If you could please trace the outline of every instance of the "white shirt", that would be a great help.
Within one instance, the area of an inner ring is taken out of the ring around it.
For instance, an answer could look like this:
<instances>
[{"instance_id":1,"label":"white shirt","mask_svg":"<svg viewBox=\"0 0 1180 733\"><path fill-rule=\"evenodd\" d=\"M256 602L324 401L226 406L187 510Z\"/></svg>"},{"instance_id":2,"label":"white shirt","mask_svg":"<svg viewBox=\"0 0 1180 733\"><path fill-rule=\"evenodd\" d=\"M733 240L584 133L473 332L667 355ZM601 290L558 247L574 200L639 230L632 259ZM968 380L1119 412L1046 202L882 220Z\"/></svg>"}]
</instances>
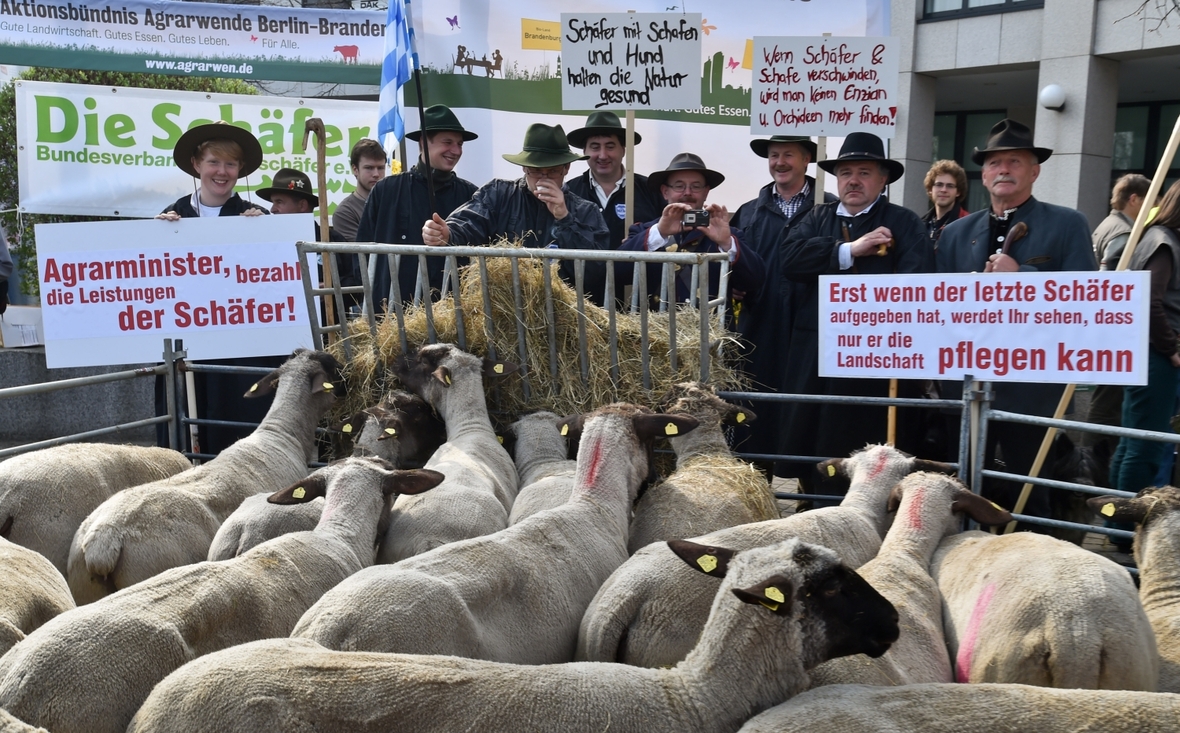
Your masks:
<instances>
[{"instance_id":1,"label":"white shirt","mask_svg":"<svg viewBox=\"0 0 1180 733\"><path fill-rule=\"evenodd\" d=\"M596 195L601 209L607 208L609 196L601 186L596 178L591 173L590 178L591 186ZM626 179L625 169L622 177L615 184L615 190L622 188Z\"/></svg>"},{"instance_id":2,"label":"white shirt","mask_svg":"<svg viewBox=\"0 0 1180 733\"><path fill-rule=\"evenodd\" d=\"M648 230L646 245L648 252L654 252L664 247L669 243L669 239L664 238L660 232L656 223L652 225ZM738 248L734 237L731 235L727 253L730 264L736 260ZM673 237L677 235L670 235Z\"/></svg>"},{"instance_id":3,"label":"white shirt","mask_svg":"<svg viewBox=\"0 0 1180 733\"><path fill-rule=\"evenodd\" d=\"M852 243L842 243L839 248L838 255L839 266L841 270L845 270L849 269L853 266L855 257L852 254ZM881 200L882 194L866 207L855 214L849 213L842 202L838 203L836 212L838 216L854 218L864 215L871 211L875 204Z\"/></svg>"},{"instance_id":4,"label":"white shirt","mask_svg":"<svg viewBox=\"0 0 1180 733\"><path fill-rule=\"evenodd\" d=\"M219 217L222 206L213 207L199 203L199 192L194 192L191 198L191 204L198 213L201 218L210 217Z\"/></svg>"}]
</instances>

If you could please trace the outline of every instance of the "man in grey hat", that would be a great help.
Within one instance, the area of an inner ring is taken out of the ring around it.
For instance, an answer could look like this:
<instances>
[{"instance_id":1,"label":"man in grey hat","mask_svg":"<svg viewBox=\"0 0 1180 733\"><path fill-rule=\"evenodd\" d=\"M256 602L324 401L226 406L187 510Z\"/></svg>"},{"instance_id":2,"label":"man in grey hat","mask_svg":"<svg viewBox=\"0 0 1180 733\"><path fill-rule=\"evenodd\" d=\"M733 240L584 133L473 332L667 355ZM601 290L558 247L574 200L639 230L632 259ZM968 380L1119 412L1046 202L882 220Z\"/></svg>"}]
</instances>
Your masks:
<instances>
[{"instance_id":1,"label":"man in grey hat","mask_svg":"<svg viewBox=\"0 0 1180 733\"><path fill-rule=\"evenodd\" d=\"M478 189L470 200L444 218L437 213L422 226L422 241L431 246L459 245L476 246L487 245L501 238L520 241L524 247L554 247L562 249L602 250L609 249L609 232L595 205L564 189L563 184L572 161L586 159L570 150L565 133L560 125L550 126L534 122L526 131L522 152L501 156L509 162L522 166L524 176L514 181L495 179ZM587 263L585 275L586 292L599 301L606 268L600 263ZM565 260L559 269L564 279L572 285L576 280L573 261Z\"/></svg>"},{"instance_id":2,"label":"man in grey hat","mask_svg":"<svg viewBox=\"0 0 1180 733\"><path fill-rule=\"evenodd\" d=\"M571 131L568 135L569 144L581 149L588 159L589 167L583 174L567 181L566 186L568 190L597 205L610 232L610 249L617 249L627 237L625 226L626 215L625 192L626 173L623 162L626 151L625 130L616 114L608 111L595 111L589 115L585 127ZM658 217L666 204L658 193L649 188L647 176L634 174L634 210L633 223L644 222ZM635 132L634 144L638 145L642 138Z\"/></svg>"}]
</instances>

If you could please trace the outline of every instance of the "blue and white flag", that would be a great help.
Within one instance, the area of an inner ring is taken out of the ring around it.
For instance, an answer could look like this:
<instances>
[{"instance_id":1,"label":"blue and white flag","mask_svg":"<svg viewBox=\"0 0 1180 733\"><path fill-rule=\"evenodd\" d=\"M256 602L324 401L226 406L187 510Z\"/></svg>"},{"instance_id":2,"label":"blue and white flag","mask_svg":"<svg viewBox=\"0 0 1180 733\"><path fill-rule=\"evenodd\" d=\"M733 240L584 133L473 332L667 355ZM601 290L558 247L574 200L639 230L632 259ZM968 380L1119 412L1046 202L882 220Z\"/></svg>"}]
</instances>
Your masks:
<instances>
[{"instance_id":1,"label":"blue and white flag","mask_svg":"<svg viewBox=\"0 0 1180 733\"><path fill-rule=\"evenodd\" d=\"M389 0L385 41L385 54L382 67L379 107L378 135L384 146L388 149L400 142L404 135L405 125L401 108L400 89L411 77L412 69L411 30L409 18L409 0ZM391 133L394 138L391 145L387 138Z\"/></svg>"}]
</instances>

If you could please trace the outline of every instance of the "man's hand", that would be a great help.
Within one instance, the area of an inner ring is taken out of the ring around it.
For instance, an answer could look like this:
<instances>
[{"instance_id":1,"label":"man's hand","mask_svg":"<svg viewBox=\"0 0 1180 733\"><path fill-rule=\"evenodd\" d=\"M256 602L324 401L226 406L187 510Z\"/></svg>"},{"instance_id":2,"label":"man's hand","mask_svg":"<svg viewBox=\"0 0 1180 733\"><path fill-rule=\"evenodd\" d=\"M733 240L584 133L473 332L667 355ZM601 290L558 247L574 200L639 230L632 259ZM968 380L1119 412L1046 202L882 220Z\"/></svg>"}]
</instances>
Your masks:
<instances>
[{"instance_id":1,"label":"man's hand","mask_svg":"<svg viewBox=\"0 0 1180 733\"><path fill-rule=\"evenodd\" d=\"M154 219L170 221L173 222L178 221L182 218L177 212L173 211L169 211L158 215Z\"/></svg>"},{"instance_id":2,"label":"man's hand","mask_svg":"<svg viewBox=\"0 0 1180 733\"><path fill-rule=\"evenodd\" d=\"M986 263L984 272L1015 272L1019 271L1019 265L1011 256L998 252L991 255Z\"/></svg>"},{"instance_id":3,"label":"man's hand","mask_svg":"<svg viewBox=\"0 0 1180 733\"><path fill-rule=\"evenodd\" d=\"M692 210L691 206L681 203L670 203L664 209L656 226L661 236L666 239L673 235L681 233L682 229L682 219L685 212Z\"/></svg>"},{"instance_id":4,"label":"man's hand","mask_svg":"<svg viewBox=\"0 0 1180 733\"><path fill-rule=\"evenodd\" d=\"M709 204L704 208L710 213L710 225L703 230L706 237L715 242L722 251L728 252L733 242L729 222L731 217L724 206L715 204Z\"/></svg>"},{"instance_id":5,"label":"man's hand","mask_svg":"<svg viewBox=\"0 0 1180 733\"><path fill-rule=\"evenodd\" d=\"M546 178L541 180L537 183L534 195L545 204L555 219L559 221L565 218L569 213L565 201L564 193L559 184Z\"/></svg>"},{"instance_id":6,"label":"man's hand","mask_svg":"<svg viewBox=\"0 0 1180 733\"><path fill-rule=\"evenodd\" d=\"M450 236L449 228L444 220L435 212L431 220L427 220L424 224L422 231L423 243L430 246L445 246L449 244Z\"/></svg>"},{"instance_id":7,"label":"man's hand","mask_svg":"<svg viewBox=\"0 0 1180 733\"><path fill-rule=\"evenodd\" d=\"M250 208L245 210L239 215L249 217L263 216L265 212L259 208Z\"/></svg>"},{"instance_id":8,"label":"man's hand","mask_svg":"<svg viewBox=\"0 0 1180 733\"><path fill-rule=\"evenodd\" d=\"M851 242L851 254L855 257L876 256L884 253L881 248L884 247L888 248L893 246L893 235L887 227L883 226L867 233L858 239Z\"/></svg>"}]
</instances>

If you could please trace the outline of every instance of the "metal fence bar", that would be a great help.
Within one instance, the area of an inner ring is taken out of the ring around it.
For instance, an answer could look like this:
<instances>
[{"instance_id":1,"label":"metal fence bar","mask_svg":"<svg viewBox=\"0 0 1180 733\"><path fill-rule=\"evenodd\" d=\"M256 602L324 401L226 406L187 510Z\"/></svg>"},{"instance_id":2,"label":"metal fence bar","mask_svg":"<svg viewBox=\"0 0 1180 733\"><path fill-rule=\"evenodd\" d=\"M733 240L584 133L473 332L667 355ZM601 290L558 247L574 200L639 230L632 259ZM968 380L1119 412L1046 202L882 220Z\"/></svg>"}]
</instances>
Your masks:
<instances>
[{"instance_id":1,"label":"metal fence bar","mask_svg":"<svg viewBox=\"0 0 1180 733\"><path fill-rule=\"evenodd\" d=\"M275 370L273 368L261 367L220 365L191 362L186 361L180 370L197 373L250 374L264 376Z\"/></svg>"},{"instance_id":2,"label":"metal fence bar","mask_svg":"<svg viewBox=\"0 0 1180 733\"><path fill-rule=\"evenodd\" d=\"M960 400L915 398L863 397L843 395L813 395L789 393L767 393L728 391L721 391L717 394L724 399L777 402L812 402L837 404L844 403L883 406L892 405L932 409L937 408L962 408L964 403Z\"/></svg>"},{"instance_id":3,"label":"metal fence bar","mask_svg":"<svg viewBox=\"0 0 1180 733\"><path fill-rule=\"evenodd\" d=\"M650 344L648 330L649 313L646 271L647 264L643 264L644 276L639 279L638 296L641 307L639 308L640 328L642 385L645 390L651 390L650 363Z\"/></svg>"},{"instance_id":4,"label":"metal fence bar","mask_svg":"<svg viewBox=\"0 0 1180 733\"><path fill-rule=\"evenodd\" d=\"M467 350L467 345L465 329L465 319L462 307L460 292L460 274L456 256L448 256L446 261L451 273L452 291L452 295L454 302L454 312L456 320L456 328L459 348L465 351Z\"/></svg>"},{"instance_id":5,"label":"metal fence bar","mask_svg":"<svg viewBox=\"0 0 1180 733\"><path fill-rule=\"evenodd\" d=\"M528 377L526 333L523 316L523 296L519 268L519 260L513 259L511 263L511 269L513 285L515 318L517 325L517 338L518 354L520 361L520 372L522 379L522 390L525 401L531 399L531 392Z\"/></svg>"},{"instance_id":6,"label":"metal fence bar","mask_svg":"<svg viewBox=\"0 0 1180 733\"><path fill-rule=\"evenodd\" d=\"M364 297L362 301L362 315L366 320L370 335L374 357L379 356L376 321L372 298ZM365 293L371 293L373 285L369 276L368 265L368 256L363 253L358 253L362 284L362 288Z\"/></svg>"},{"instance_id":7,"label":"metal fence bar","mask_svg":"<svg viewBox=\"0 0 1180 733\"><path fill-rule=\"evenodd\" d=\"M1104 425L1092 423L1045 417L988 409L983 416L989 421L993 420L1057 428L1063 430L1077 430L1108 435L1180 444L1180 434Z\"/></svg>"},{"instance_id":8,"label":"metal fence bar","mask_svg":"<svg viewBox=\"0 0 1180 733\"><path fill-rule=\"evenodd\" d=\"M324 348L327 344L326 333L321 324L318 314L314 289L311 278L311 268L306 266L307 259L306 254L310 251L305 242L296 242L296 248L304 289L305 301L312 330L313 342L317 348Z\"/></svg>"},{"instance_id":9,"label":"metal fence bar","mask_svg":"<svg viewBox=\"0 0 1180 733\"><path fill-rule=\"evenodd\" d=\"M1119 496L1127 498L1135 497L1136 493L1107 488L1037 477L1033 477L993 470L984 468L982 472L985 477L1001 479L1021 483L1032 483L1036 485L1090 494L1100 496Z\"/></svg>"},{"instance_id":10,"label":"metal fence bar","mask_svg":"<svg viewBox=\"0 0 1180 733\"><path fill-rule=\"evenodd\" d=\"M700 327L699 337L700 359L700 381L705 382L709 380L711 369L710 358L711 350L709 340L709 317L707 307L700 307L698 311ZM703 306L708 302L708 266L698 268L693 272L698 275L697 286L699 297L698 302ZM724 260L722 266L725 266Z\"/></svg>"},{"instance_id":11,"label":"metal fence bar","mask_svg":"<svg viewBox=\"0 0 1180 733\"><path fill-rule=\"evenodd\" d=\"M579 356L581 379L584 386L589 384L589 361L586 326L585 299L584 287L585 269L585 260L576 260L575 265L575 286L578 327Z\"/></svg>"},{"instance_id":12,"label":"metal fence bar","mask_svg":"<svg viewBox=\"0 0 1180 733\"><path fill-rule=\"evenodd\" d=\"M678 302L676 285L677 269L670 265L665 265L664 271L666 275L666 285L668 296L667 308L669 331L669 356L670 368L674 374L678 368L678 359L676 338L677 334L676 325Z\"/></svg>"},{"instance_id":13,"label":"metal fence bar","mask_svg":"<svg viewBox=\"0 0 1180 733\"><path fill-rule=\"evenodd\" d=\"M73 378L49 382L12 387L0 388L0 399L29 395L50 393L76 387L119 381L160 374L167 374L167 365L162 364L154 367L148 367L105 374Z\"/></svg>"},{"instance_id":14,"label":"metal fence bar","mask_svg":"<svg viewBox=\"0 0 1180 733\"><path fill-rule=\"evenodd\" d=\"M421 305L425 314L427 329L427 336L429 343L436 343L438 339L434 324L433 309L433 297L431 297L427 259L426 255L420 253L418 257L419 262L417 283L415 294L415 304L419 303L418 296L422 294ZM444 275L443 282L447 281Z\"/></svg>"},{"instance_id":15,"label":"metal fence bar","mask_svg":"<svg viewBox=\"0 0 1180 733\"><path fill-rule=\"evenodd\" d=\"M6 457L36 450L74 442L80 442L89 438L119 433L125 431L143 427L171 422L173 418L169 415L159 416L73 434L22 445L0 450L0 458Z\"/></svg>"},{"instance_id":16,"label":"metal fence bar","mask_svg":"<svg viewBox=\"0 0 1180 733\"><path fill-rule=\"evenodd\" d=\"M552 295L552 268L548 260L543 270L543 285L546 303L546 325L549 344L549 364L551 377L553 381L551 388L551 394L556 394L559 371L556 337L554 305Z\"/></svg>"},{"instance_id":17,"label":"metal fence bar","mask_svg":"<svg viewBox=\"0 0 1180 733\"><path fill-rule=\"evenodd\" d=\"M607 268L605 291L608 325L608 344L610 363L610 372L612 383L616 388L620 380L618 361L618 335L616 323L616 314L617 306L615 288L615 268L612 262Z\"/></svg>"},{"instance_id":18,"label":"metal fence bar","mask_svg":"<svg viewBox=\"0 0 1180 733\"><path fill-rule=\"evenodd\" d=\"M488 357L496 360L496 349L494 344L495 332L490 295L488 269L486 256L478 256L478 263L483 301L485 329L488 335Z\"/></svg>"}]
</instances>

